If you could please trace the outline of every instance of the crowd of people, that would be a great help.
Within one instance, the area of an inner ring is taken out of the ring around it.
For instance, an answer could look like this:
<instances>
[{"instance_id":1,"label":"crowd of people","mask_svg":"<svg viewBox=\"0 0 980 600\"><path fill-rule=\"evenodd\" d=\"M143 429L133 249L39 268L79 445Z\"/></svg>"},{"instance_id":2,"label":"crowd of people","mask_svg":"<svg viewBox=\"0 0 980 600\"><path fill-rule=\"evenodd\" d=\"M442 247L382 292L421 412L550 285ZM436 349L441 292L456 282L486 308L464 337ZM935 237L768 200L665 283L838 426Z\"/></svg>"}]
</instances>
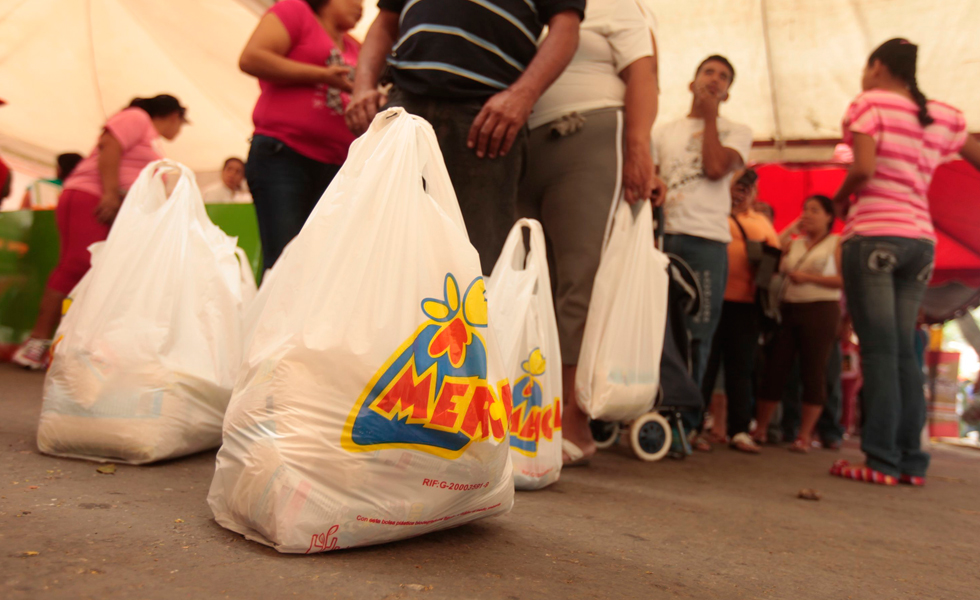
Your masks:
<instances>
[{"instance_id":1,"label":"crowd of people","mask_svg":"<svg viewBox=\"0 0 980 600\"><path fill-rule=\"evenodd\" d=\"M796 363L804 399L792 450L807 452L815 433L834 430L820 425L834 372L840 370L838 334L843 306L860 340L865 383L862 440L866 465L834 464L834 475L878 483L923 483L929 459L918 443L925 416L921 370L914 365L913 329L933 260L935 240L925 194L938 163L957 152L980 169L980 143L968 136L962 112L924 97L916 82L916 45L900 38L883 43L867 60L860 93L843 116L843 138L854 149L854 163L836 196L806 198L801 219L779 236L771 224L771 207L755 203L756 173L748 168L753 132L719 114L735 83L736 68L718 53L693 66L690 112L658 119L658 53L653 16L639 0L416 1L382 0L362 46L349 35L361 17L362 0L281 0L264 15L241 54L240 69L258 79L261 90L253 115L255 127L247 162L231 159L224 165L222 197L237 191L243 173L254 200L266 268L272 268L346 159L349 146L385 107L400 107L429 121L437 135L471 241L489 275L517 217L540 219L546 233L563 363L565 464L586 464L595 451L588 421L575 399L575 372L595 274L617 202L653 202L664 207L664 250L688 265L702 293L700 310L686 320L692 354L691 376L709 402L718 370L723 366L728 410L715 409L713 426L704 431L704 411L685 412L685 423L700 450L720 442L758 454ZM173 140L184 124L186 110L172 95L139 100L107 121L98 145L67 180L58 210L63 255L48 284L35 332L18 355L22 364L39 365L57 324L62 300L88 267L87 245L105 238L125 191L143 166L158 157L152 142L158 135ZM767 260L778 276L763 282L758 271ZM845 216L843 234L832 233L836 215ZM769 340L760 354L760 336Z\"/></svg>"}]
</instances>

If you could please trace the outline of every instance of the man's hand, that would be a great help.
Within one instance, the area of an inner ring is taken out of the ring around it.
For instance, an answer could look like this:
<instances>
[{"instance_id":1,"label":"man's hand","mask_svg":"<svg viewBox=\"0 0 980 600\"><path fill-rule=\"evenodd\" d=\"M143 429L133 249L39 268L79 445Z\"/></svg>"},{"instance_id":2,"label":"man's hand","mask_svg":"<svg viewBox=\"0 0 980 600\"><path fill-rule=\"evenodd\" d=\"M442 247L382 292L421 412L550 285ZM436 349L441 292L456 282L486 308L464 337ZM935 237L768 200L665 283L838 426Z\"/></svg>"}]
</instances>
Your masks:
<instances>
[{"instance_id":1,"label":"man's hand","mask_svg":"<svg viewBox=\"0 0 980 600\"><path fill-rule=\"evenodd\" d=\"M717 119L719 112L719 108L722 98L719 93L713 92L706 87L695 87L694 95L695 99L695 103L703 116L704 120L712 120Z\"/></svg>"},{"instance_id":2,"label":"man's hand","mask_svg":"<svg viewBox=\"0 0 980 600\"><path fill-rule=\"evenodd\" d=\"M488 155L490 159L506 155L510 150L519 132L526 122L537 99L536 94L514 86L494 95L486 102L474 121L468 134L467 147L473 149L480 158Z\"/></svg>"},{"instance_id":3,"label":"man's hand","mask_svg":"<svg viewBox=\"0 0 980 600\"><path fill-rule=\"evenodd\" d=\"M653 185L650 197L654 207L664 206L667 194L667 184L658 176L654 174L653 181Z\"/></svg>"},{"instance_id":4,"label":"man's hand","mask_svg":"<svg viewBox=\"0 0 980 600\"><path fill-rule=\"evenodd\" d=\"M94 212L96 219L102 224L111 226L118 213L121 206L121 198L119 194L115 192L104 192L99 204Z\"/></svg>"},{"instance_id":5,"label":"man's hand","mask_svg":"<svg viewBox=\"0 0 980 600\"><path fill-rule=\"evenodd\" d=\"M626 149L623 171L623 188L625 201L632 205L639 201L649 199L654 189L655 183L655 177L652 155L648 144L638 144Z\"/></svg>"},{"instance_id":6,"label":"man's hand","mask_svg":"<svg viewBox=\"0 0 980 600\"><path fill-rule=\"evenodd\" d=\"M375 116L387 102L387 97L375 88L362 92L356 93L348 104L345 113L345 119L349 128L355 135L360 136L367 130Z\"/></svg>"}]
</instances>

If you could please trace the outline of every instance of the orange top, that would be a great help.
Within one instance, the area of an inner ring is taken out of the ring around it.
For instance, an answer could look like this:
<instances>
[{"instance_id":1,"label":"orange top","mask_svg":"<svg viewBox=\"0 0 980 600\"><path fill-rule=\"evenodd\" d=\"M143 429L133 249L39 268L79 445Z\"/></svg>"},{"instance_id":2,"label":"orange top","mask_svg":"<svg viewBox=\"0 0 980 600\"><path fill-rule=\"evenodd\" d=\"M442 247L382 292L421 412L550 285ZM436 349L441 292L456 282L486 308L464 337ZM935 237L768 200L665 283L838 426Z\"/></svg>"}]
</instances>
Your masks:
<instances>
[{"instance_id":1,"label":"orange top","mask_svg":"<svg viewBox=\"0 0 980 600\"><path fill-rule=\"evenodd\" d=\"M729 218L729 223L732 239L728 246L729 275L724 296L725 301L749 303L754 302L756 290L755 279L755 272L749 262L745 241L737 225ZM766 217L750 208L736 217L750 240L765 242L769 245L778 248L780 244L778 235L773 226Z\"/></svg>"}]
</instances>

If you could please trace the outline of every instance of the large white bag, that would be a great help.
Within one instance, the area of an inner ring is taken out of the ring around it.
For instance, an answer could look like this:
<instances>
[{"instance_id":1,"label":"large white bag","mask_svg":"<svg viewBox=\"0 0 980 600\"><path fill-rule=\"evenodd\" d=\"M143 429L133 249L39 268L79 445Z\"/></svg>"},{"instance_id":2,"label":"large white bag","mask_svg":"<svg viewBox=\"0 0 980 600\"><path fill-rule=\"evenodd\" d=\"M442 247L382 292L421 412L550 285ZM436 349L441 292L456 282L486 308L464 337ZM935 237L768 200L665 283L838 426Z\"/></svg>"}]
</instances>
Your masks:
<instances>
[{"instance_id":1,"label":"large white bag","mask_svg":"<svg viewBox=\"0 0 980 600\"><path fill-rule=\"evenodd\" d=\"M576 393L579 405L592 419L617 421L633 419L650 410L655 401L659 386L660 364L666 327L669 259L654 247L652 205L645 201L632 207L625 202L620 202L595 279L580 354L576 379Z\"/></svg>"},{"instance_id":2,"label":"large white bag","mask_svg":"<svg viewBox=\"0 0 980 600\"><path fill-rule=\"evenodd\" d=\"M513 393L510 443L516 489L540 489L557 481L562 467L561 428L562 400L561 356L546 251L546 243L541 223L531 219L520 219L511 230L488 283L488 305ZM523 232L527 229L530 235L530 251L526 251Z\"/></svg>"},{"instance_id":3,"label":"large white bag","mask_svg":"<svg viewBox=\"0 0 980 600\"><path fill-rule=\"evenodd\" d=\"M93 245L92 267L71 294L71 304L55 336L52 364L46 376L37 442L41 452L63 456L141 464L180 456L215 447L220 444L222 419L240 363L245 305L255 296L255 283L242 250L208 218L192 171L177 163L159 160L146 167L128 193L106 242ZM163 180L165 174L179 176L168 199Z\"/></svg>"},{"instance_id":4,"label":"large white bag","mask_svg":"<svg viewBox=\"0 0 980 600\"><path fill-rule=\"evenodd\" d=\"M297 236L285 250L261 290L252 309L243 365L224 424L224 435L208 500L218 524L285 553L310 553L397 540L503 513L512 508L514 491L507 436L511 394L488 317L479 257L469 240L435 135L428 123L398 108L379 113L366 134L353 143L348 159Z\"/></svg>"}]
</instances>

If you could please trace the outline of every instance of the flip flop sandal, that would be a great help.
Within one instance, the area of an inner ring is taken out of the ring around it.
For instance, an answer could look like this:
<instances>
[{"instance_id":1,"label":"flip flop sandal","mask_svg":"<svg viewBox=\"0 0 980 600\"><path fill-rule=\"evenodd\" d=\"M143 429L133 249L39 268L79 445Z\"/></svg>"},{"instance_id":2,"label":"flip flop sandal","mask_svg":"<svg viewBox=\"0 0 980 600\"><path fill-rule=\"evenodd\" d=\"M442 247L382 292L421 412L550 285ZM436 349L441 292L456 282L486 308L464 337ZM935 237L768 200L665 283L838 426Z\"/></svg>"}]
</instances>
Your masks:
<instances>
[{"instance_id":1,"label":"flip flop sandal","mask_svg":"<svg viewBox=\"0 0 980 600\"><path fill-rule=\"evenodd\" d=\"M692 437L690 441L691 447L696 451L707 453L713 452L713 447L709 441L702 435L697 435Z\"/></svg>"},{"instance_id":2,"label":"flip flop sandal","mask_svg":"<svg viewBox=\"0 0 980 600\"><path fill-rule=\"evenodd\" d=\"M902 474L899 480L901 484L910 485L916 487L922 487L926 485L926 481L925 477L913 476L905 474Z\"/></svg>"},{"instance_id":3,"label":"flip flop sandal","mask_svg":"<svg viewBox=\"0 0 980 600\"><path fill-rule=\"evenodd\" d=\"M896 486L899 482L898 478L877 471L866 466L862 467L855 467L851 466L844 460L835 462L830 471L831 475L847 479L881 485L890 486Z\"/></svg>"},{"instance_id":4,"label":"flip flop sandal","mask_svg":"<svg viewBox=\"0 0 980 600\"><path fill-rule=\"evenodd\" d=\"M761 454L761 449L752 437L745 432L734 435L730 444L730 448L749 454Z\"/></svg>"},{"instance_id":5,"label":"flip flop sandal","mask_svg":"<svg viewBox=\"0 0 980 600\"><path fill-rule=\"evenodd\" d=\"M562 449L564 454L569 458L569 462L563 462L563 468L588 466L591 461L591 457L585 457L584 452L575 444L569 440L565 439L562 439Z\"/></svg>"},{"instance_id":6,"label":"flip flop sandal","mask_svg":"<svg viewBox=\"0 0 980 600\"><path fill-rule=\"evenodd\" d=\"M789 451L796 453L803 454L809 454L809 449L808 444L797 438L789 448Z\"/></svg>"}]
</instances>

